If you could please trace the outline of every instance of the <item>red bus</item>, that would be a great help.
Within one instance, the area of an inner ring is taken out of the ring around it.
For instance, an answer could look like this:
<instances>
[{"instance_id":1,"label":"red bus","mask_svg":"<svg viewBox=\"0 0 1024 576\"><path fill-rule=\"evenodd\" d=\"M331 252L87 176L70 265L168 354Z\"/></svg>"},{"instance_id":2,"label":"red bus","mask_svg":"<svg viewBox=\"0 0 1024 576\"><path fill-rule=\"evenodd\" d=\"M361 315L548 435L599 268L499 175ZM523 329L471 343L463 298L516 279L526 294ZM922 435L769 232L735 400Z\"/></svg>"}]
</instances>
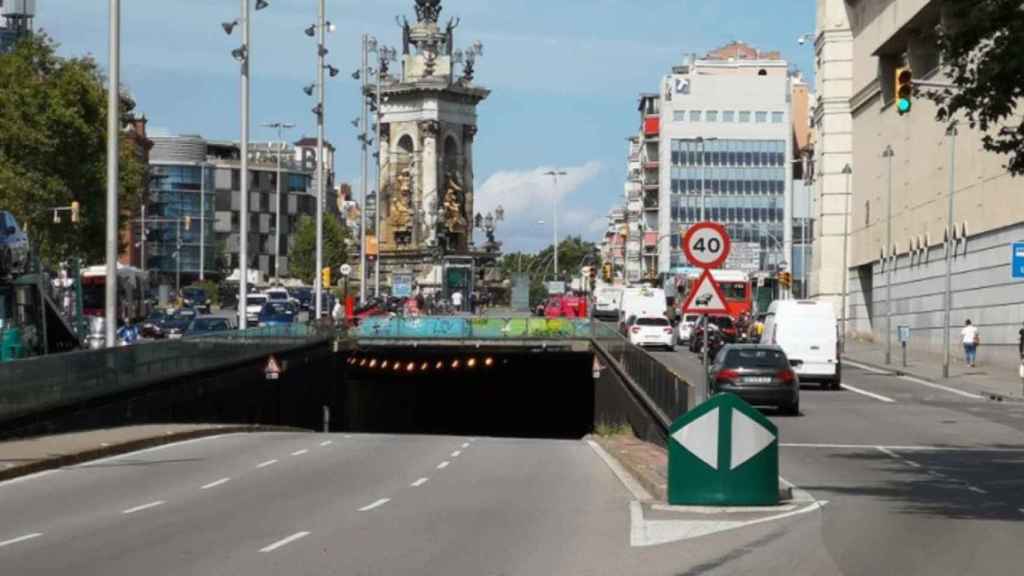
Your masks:
<instances>
[{"instance_id":1,"label":"red bus","mask_svg":"<svg viewBox=\"0 0 1024 576\"><path fill-rule=\"evenodd\" d=\"M118 305L116 309L118 320L127 323L133 323L143 320L149 312L146 296L148 285L146 274L136 268L118 265L117 269L118 283ZM83 270L81 274L83 315L102 318L105 313L106 287L106 266L94 266Z\"/></svg>"}]
</instances>

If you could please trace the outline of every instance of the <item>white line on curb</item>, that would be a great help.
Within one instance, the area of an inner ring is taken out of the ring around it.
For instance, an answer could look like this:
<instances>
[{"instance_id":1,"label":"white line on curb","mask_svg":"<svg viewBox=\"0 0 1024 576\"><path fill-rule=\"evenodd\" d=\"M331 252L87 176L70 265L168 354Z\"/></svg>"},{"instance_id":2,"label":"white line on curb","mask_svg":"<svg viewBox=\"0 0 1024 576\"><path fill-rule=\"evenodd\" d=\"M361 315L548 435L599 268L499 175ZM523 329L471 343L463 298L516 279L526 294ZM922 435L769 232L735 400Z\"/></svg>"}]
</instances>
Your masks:
<instances>
[{"instance_id":1,"label":"white line on curb","mask_svg":"<svg viewBox=\"0 0 1024 576\"><path fill-rule=\"evenodd\" d=\"M461 451L457 450L451 453L451 457L455 458L459 456L461 453Z\"/></svg>"},{"instance_id":2,"label":"white line on curb","mask_svg":"<svg viewBox=\"0 0 1024 576\"><path fill-rule=\"evenodd\" d=\"M273 459L261 463L256 467L259 468L263 468L277 463L279 461L275 459Z\"/></svg>"},{"instance_id":3,"label":"white line on curb","mask_svg":"<svg viewBox=\"0 0 1024 576\"><path fill-rule=\"evenodd\" d=\"M213 488L224 484L230 481L231 478L225 477L207 484L203 486L201 486L200 490L205 490Z\"/></svg>"},{"instance_id":4,"label":"white line on curb","mask_svg":"<svg viewBox=\"0 0 1024 576\"><path fill-rule=\"evenodd\" d=\"M122 513L126 515L131 514L148 509L163 505L166 501L159 500L124 510Z\"/></svg>"},{"instance_id":5,"label":"white line on curb","mask_svg":"<svg viewBox=\"0 0 1024 576\"><path fill-rule=\"evenodd\" d=\"M637 501L649 501L654 499L647 490L615 459L609 454L596 442L587 439L587 443L598 456L609 467L613 473L633 496Z\"/></svg>"},{"instance_id":6,"label":"white line on curb","mask_svg":"<svg viewBox=\"0 0 1024 576\"><path fill-rule=\"evenodd\" d=\"M43 535L43 533L31 533L19 537L4 541L0 542L0 547L5 547L14 544L33 539L39 537Z\"/></svg>"},{"instance_id":7,"label":"white line on curb","mask_svg":"<svg viewBox=\"0 0 1024 576\"><path fill-rule=\"evenodd\" d=\"M259 550L262 553L266 553L271 552L279 548L309 535L311 533L307 531L303 531L294 534L267 546Z\"/></svg>"},{"instance_id":8,"label":"white line on curb","mask_svg":"<svg viewBox=\"0 0 1024 576\"><path fill-rule=\"evenodd\" d=\"M448 461L444 461L439 464L438 463L437 469L443 469L449 466L450 462Z\"/></svg>"},{"instance_id":9,"label":"white line on curb","mask_svg":"<svg viewBox=\"0 0 1024 576\"><path fill-rule=\"evenodd\" d=\"M912 376L902 376L901 379L919 384L928 387L941 390L972 399L985 400L984 396L979 395L968 392L950 387L945 386L926 381Z\"/></svg>"},{"instance_id":10,"label":"white line on curb","mask_svg":"<svg viewBox=\"0 0 1024 576\"><path fill-rule=\"evenodd\" d=\"M896 401L888 397L851 386L846 384L842 384L841 387L846 390L879 400L886 403L892 403Z\"/></svg>"},{"instance_id":11,"label":"white line on curb","mask_svg":"<svg viewBox=\"0 0 1024 576\"><path fill-rule=\"evenodd\" d=\"M390 498L382 498L370 504L359 509L358 511L363 512L369 511L384 505L390 501Z\"/></svg>"},{"instance_id":12,"label":"white line on curb","mask_svg":"<svg viewBox=\"0 0 1024 576\"><path fill-rule=\"evenodd\" d=\"M902 460L902 457L897 454L891 450L883 446L876 446L877 450L890 457L897 460Z\"/></svg>"},{"instance_id":13,"label":"white line on curb","mask_svg":"<svg viewBox=\"0 0 1024 576\"><path fill-rule=\"evenodd\" d=\"M410 487L419 487L428 482L429 478L423 477L417 480L411 484L410 483Z\"/></svg>"},{"instance_id":14,"label":"white line on curb","mask_svg":"<svg viewBox=\"0 0 1024 576\"><path fill-rule=\"evenodd\" d=\"M468 448L471 445L467 442L461 445L461 448L464 449Z\"/></svg>"},{"instance_id":15,"label":"white line on curb","mask_svg":"<svg viewBox=\"0 0 1024 576\"><path fill-rule=\"evenodd\" d=\"M290 454L293 456L298 456L303 455L309 452L308 449L301 449Z\"/></svg>"},{"instance_id":16,"label":"white line on curb","mask_svg":"<svg viewBox=\"0 0 1024 576\"><path fill-rule=\"evenodd\" d=\"M967 489L973 492L980 494L989 494L986 490L976 487L968 485Z\"/></svg>"},{"instance_id":17,"label":"white line on curb","mask_svg":"<svg viewBox=\"0 0 1024 576\"><path fill-rule=\"evenodd\" d=\"M328 440L323 442L322 441L319 445L322 447L325 447L330 445L334 442L330 440Z\"/></svg>"}]
</instances>

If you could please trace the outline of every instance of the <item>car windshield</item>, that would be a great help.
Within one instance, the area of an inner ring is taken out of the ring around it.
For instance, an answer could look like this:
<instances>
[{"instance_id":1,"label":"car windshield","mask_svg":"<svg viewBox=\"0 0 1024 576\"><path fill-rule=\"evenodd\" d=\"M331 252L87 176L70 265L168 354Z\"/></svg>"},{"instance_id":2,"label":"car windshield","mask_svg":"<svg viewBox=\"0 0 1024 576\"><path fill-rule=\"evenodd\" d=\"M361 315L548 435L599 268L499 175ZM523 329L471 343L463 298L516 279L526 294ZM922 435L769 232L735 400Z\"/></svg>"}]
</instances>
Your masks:
<instances>
[{"instance_id":1,"label":"car windshield","mask_svg":"<svg viewBox=\"0 0 1024 576\"><path fill-rule=\"evenodd\" d=\"M271 301L275 302L288 300L288 293L281 291L275 291L266 293L267 298Z\"/></svg>"},{"instance_id":2,"label":"car windshield","mask_svg":"<svg viewBox=\"0 0 1024 576\"><path fill-rule=\"evenodd\" d=\"M269 302L264 305L261 311L261 314L266 315L285 315L289 314L290 310L284 303L276 302Z\"/></svg>"},{"instance_id":3,"label":"car windshield","mask_svg":"<svg viewBox=\"0 0 1024 576\"><path fill-rule=\"evenodd\" d=\"M737 368L788 368L788 362L784 353L780 350L758 348L754 349L734 349L728 350L722 364L726 367Z\"/></svg>"},{"instance_id":4,"label":"car windshield","mask_svg":"<svg viewBox=\"0 0 1024 576\"><path fill-rule=\"evenodd\" d=\"M669 326L670 324L668 320L664 318L648 317L643 317L645 318L640 318L636 321L636 325L643 326L653 326L658 327Z\"/></svg>"}]
</instances>

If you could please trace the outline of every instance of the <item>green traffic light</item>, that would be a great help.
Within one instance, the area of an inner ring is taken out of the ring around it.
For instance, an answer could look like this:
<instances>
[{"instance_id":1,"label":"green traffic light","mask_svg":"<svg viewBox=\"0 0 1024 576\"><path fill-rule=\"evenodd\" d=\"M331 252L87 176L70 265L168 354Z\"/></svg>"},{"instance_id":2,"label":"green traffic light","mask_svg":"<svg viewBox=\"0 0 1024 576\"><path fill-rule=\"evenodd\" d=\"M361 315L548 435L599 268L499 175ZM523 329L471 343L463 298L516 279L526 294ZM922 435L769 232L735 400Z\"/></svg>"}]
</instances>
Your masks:
<instances>
[{"instance_id":1,"label":"green traffic light","mask_svg":"<svg viewBox=\"0 0 1024 576\"><path fill-rule=\"evenodd\" d=\"M905 114L909 112L911 108L911 101L906 98L901 98L898 102L897 107L900 114Z\"/></svg>"}]
</instances>

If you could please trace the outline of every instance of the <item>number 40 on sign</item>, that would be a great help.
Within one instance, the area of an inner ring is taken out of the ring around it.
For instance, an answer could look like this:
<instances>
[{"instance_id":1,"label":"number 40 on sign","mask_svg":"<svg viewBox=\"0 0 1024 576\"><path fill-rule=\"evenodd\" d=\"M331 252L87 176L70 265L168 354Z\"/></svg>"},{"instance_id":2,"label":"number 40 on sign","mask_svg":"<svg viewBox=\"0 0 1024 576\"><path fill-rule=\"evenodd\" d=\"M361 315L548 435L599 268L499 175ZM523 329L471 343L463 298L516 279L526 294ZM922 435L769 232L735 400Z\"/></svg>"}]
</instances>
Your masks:
<instances>
[{"instance_id":1,"label":"number 40 on sign","mask_svg":"<svg viewBox=\"0 0 1024 576\"><path fill-rule=\"evenodd\" d=\"M718 268L722 266L728 257L731 250L731 240L724 226L720 224L711 222L702 222L690 227L683 238L683 249L686 257L691 265L698 268L709 269Z\"/></svg>"}]
</instances>

